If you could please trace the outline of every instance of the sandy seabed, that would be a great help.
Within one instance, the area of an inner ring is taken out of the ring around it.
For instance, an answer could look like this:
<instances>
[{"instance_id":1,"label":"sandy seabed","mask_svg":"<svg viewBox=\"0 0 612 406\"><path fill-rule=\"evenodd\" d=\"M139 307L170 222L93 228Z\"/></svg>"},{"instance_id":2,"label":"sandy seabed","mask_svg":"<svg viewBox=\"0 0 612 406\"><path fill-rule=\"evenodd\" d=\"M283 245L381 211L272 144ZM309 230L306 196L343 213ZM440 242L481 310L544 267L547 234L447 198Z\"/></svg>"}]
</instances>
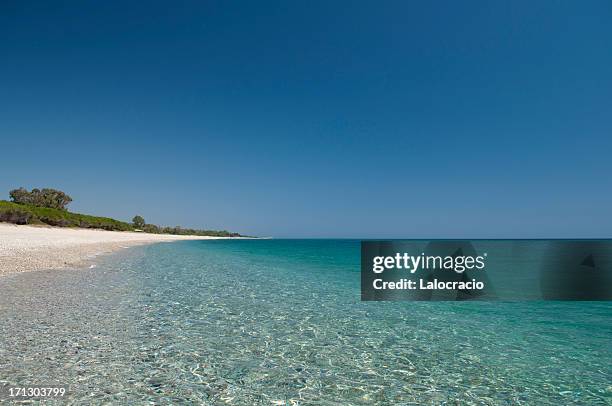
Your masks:
<instances>
[{"instance_id":1,"label":"sandy seabed","mask_svg":"<svg viewBox=\"0 0 612 406\"><path fill-rule=\"evenodd\" d=\"M151 234L136 232L121 232L87 229L77 229L29 226L0 223L0 276L11 273L49 269L58 269L79 266L86 266L95 256L136 245L183 240L194 240L217 239L221 237L186 236Z\"/></svg>"}]
</instances>

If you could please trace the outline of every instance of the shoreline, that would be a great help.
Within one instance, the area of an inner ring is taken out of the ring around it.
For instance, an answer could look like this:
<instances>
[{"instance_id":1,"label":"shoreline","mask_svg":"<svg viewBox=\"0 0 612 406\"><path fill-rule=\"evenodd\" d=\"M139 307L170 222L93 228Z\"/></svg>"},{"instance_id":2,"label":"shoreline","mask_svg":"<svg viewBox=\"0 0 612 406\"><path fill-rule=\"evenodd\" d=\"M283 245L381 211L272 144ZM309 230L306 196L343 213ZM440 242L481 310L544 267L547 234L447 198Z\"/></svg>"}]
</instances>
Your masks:
<instances>
[{"instance_id":1,"label":"shoreline","mask_svg":"<svg viewBox=\"0 0 612 406\"><path fill-rule=\"evenodd\" d=\"M6 223L0 223L0 278L5 275L32 271L62 269L87 266L89 262L101 255L134 246L141 245L184 240L201 240L232 239L232 237L192 236L160 234L152 234L137 232L108 231L95 229L82 229L21 225L17 225Z\"/></svg>"}]
</instances>

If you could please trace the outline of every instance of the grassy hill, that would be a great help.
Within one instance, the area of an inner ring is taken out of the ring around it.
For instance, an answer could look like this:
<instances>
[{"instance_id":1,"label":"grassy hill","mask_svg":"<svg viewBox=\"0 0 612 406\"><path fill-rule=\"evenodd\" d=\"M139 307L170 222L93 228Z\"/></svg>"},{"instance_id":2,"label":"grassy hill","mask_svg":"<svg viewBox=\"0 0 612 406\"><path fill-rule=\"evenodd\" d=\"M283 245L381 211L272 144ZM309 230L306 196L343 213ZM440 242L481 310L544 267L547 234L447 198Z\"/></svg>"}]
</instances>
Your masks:
<instances>
[{"instance_id":1,"label":"grassy hill","mask_svg":"<svg viewBox=\"0 0 612 406\"><path fill-rule=\"evenodd\" d=\"M52 226L63 227L88 228L102 229L112 231L134 231L135 229L132 224L110 218L94 216L70 212L66 210L42 207L26 204L19 204L3 200L0 200L0 222L7 222L15 224L25 224L40 225L44 224ZM214 236L225 237L238 237L242 235L226 231L210 230L200 230L176 227L159 227L148 223L144 228L145 232L164 234L189 235Z\"/></svg>"},{"instance_id":2,"label":"grassy hill","mask_svg":"<svg viewBox=\"0 0 612 406\"><path fill-rule=\"evenodd\" d=\"M93 216L69 212L64 210L21 204L0 200L0 221L3 221L18 224L45 224L53 226L66 227L91 228L95 228L113 231L133 231L134 227L131 224L110 218Z\"/></svg>"}]
</instances>

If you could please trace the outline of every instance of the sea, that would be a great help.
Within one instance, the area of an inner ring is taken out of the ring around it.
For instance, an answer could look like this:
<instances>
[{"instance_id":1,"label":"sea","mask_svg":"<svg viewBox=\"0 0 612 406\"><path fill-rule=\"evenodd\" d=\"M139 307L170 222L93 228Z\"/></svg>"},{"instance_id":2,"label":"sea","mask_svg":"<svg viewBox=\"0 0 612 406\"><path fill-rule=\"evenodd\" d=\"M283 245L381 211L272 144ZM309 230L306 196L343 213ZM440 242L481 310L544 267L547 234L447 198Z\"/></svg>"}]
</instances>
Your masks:
<instances>
[{"instance_id":1,"label":"sea","mask_svg":"<svg viewBox=\"0 0 612 406\"><path fill-rule=\"evenodd\" d=\"M612 302L469 302L362 302L360 287L360 240L300 240L264 239L185 241L134 247L93 259L84 268L14 274L0 278L0 386L7 401L7 387L60 386L68 388L64 397L48 399L47 404L362 405L612 405Z\"/></svg>"}]
</instances>

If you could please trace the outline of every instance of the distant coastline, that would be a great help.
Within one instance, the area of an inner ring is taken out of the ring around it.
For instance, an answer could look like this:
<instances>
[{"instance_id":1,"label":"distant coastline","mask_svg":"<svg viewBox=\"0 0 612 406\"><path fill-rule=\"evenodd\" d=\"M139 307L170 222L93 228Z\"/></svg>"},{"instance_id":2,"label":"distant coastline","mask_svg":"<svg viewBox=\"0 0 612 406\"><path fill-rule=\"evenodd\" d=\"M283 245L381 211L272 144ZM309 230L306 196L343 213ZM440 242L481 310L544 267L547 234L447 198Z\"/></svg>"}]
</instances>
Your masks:
<instances>
[{"instance_id":1,"label":"distant coastline","mask_svg":"<svg viewBox=\"0 0 612 406\"><path fill-rule=\"evenodd\" d=\"M162 234L223 237L247 237L238 233L225 230L208 230L185 228L180 226L166 227L146 223L144 218L139 215L134 216L131 223L126 222L107 217L102 217L70 212L65 208L74 200L63 191L49 188L34 188L30 191L22 187L8 192L12 201L0 200L0 222L5 222L22 225L46 225L60 227L67 227L91 229L101 229L109 231L125 231L144 232L152 234Z\"/></svg>"},{"instance_id":2,"label":"distant coastline","mask_svg":"<svg viewBox=\"0 0 612 406\"><path fill-rule=\"evenodd\" d=\"M143 224L141 229L133 224L111 218L75 213L58 209L11 202L4 200L0 200L0 221L20 225L46 225L56 227L65 227L89 229L99 229L109 231L121 231L144 232L151 234L187 235L222 237L247 237L238 233L221 230L202 230L178 227L161 227L151 224Z\"/></svg>"},{"instance_id":3,"label":"distant coastline","mask_svg":"<svg viewBox=\"0 0 612 406\"><path fill-rule=\"evenodd\" d=\"M0 200L0 276L8 273L82 266L96 256L105 253L135 245L168 241L231 238L250 238L229 231L203 230L178 227L161 227L154 224L147 224L142 216L136 215L130 223L107 217L101 217L70 212L65 208L73 199L62 191L49 188L27 190L23 188L10 190L9 195L12 201Z\"/></svg>"}]
</instances>

